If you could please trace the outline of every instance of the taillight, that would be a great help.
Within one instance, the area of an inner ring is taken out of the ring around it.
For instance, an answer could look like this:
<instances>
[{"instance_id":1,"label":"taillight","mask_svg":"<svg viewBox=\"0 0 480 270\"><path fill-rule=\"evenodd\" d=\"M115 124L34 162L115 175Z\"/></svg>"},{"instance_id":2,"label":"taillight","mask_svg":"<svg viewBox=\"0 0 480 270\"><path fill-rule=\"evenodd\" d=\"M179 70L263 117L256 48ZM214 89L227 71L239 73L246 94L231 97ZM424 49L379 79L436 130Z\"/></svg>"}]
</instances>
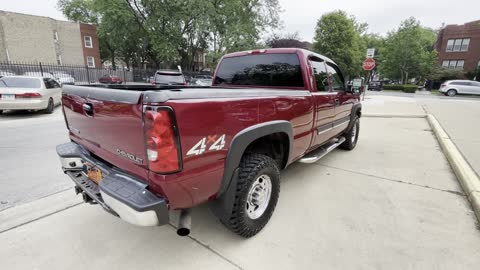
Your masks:
<instances>
[{"instance_id":1,"label":"taillight","mask_svg":"<svg viewBox=\"0 0 480 270\"><path fill-rule=\"evenodd\" d=\"M178 135L175 128L173 118L173 113L171 109L167 107L162 107L146 106L144 119L145 137L148 163L149 169L154 172L161 173L170 173L178 171L181 169L181 156L180 147L177 139Z\"/></svg>"},{"instance_id":2,"label":"taillight","mask_svg":"<svg viewBox=\"0 0 480 270\"><path fill-rule=\"evenodd\" d=\"M441 88L446 87L446 84L442 84L441 87Z\"/></svg>"},{"instance_id":3,"label":"taillight","mask_svg":"<svg viewBox=\"0 0 480 270\"><path fill-rule=\"evenodd\" d=\"M42 96L40 93L24 93L22 94L15 94L15 97L18 98L38 98Z\"/></svg>"}]
</instances>

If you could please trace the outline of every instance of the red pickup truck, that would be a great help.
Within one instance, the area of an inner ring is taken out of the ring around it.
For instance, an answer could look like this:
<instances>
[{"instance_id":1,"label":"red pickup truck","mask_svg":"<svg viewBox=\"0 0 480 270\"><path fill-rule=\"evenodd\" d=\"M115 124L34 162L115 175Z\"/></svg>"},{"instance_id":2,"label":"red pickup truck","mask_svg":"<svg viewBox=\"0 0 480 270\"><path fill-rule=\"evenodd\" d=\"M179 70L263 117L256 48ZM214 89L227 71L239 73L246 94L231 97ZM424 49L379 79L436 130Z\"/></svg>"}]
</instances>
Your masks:
<instances>
[{"instance_id":1,"label":"red pickup truck","mask_svg":"<svg viewBox=\"0 0 480 270\"><path fill-rule=\"evenodd\" d=\"M76 184L75 191L82 195L85 202L99 204L109 212L130 223L143 226L158 226L169 222L169 212L179 210L178 235L187 235L190 231L190 208L208 202L212 210L226 227L244 237L250 237L261 231L272 215L279 197L280 185L280 171L296 161L308 163L315 162L336 147L352 150L357 142L361 109L359 94L347 88L341 72L333 61L321 55L303 49L267 49L241 52L225 55L218 64L211 87L129 85L65 86L63 90L63 111L71 142L57 146L63 170Z\"/></svg>"}]
</instances>

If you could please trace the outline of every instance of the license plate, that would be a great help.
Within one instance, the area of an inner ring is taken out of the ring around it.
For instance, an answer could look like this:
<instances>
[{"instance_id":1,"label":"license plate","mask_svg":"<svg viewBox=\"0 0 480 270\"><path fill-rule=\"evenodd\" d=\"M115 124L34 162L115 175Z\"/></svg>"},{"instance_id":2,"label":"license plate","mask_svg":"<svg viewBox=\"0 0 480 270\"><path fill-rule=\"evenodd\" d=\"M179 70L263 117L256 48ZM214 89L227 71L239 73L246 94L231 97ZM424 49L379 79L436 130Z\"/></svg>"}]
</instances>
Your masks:
<instances>
[{"instance_id":1,"label":"license plate","mask_svg":"<svg viewBox=\"0 0 480 270\"><path fill-rule=\"evenodd\" d=\"M6 100L8 101L15 100L15 95L13 94L2 94L1 96L1 100Z\"/></svg>"},{"instance_id":2,"label":"license plate","mask_svg":"<svg viewBox=\"0 0 480 270\"><path fill-rule=\"evenodd\" d=\"M90 164L87 164L87 174L88 178L98 184L102 181L103 178L101 170L100 170L94 166Z\"/></svg>"}]
</instances>

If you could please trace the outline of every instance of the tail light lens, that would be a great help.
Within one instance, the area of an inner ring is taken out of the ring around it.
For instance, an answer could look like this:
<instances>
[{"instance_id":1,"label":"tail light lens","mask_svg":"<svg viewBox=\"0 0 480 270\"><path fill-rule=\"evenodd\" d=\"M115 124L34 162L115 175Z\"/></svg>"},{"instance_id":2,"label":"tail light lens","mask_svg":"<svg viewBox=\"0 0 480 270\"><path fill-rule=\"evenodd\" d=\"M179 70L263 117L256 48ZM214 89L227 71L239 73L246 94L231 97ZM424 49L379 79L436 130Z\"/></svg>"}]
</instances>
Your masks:
<instances>
[{"instance_id":1,"label":"tail light lens","mask_svg":"<svg viewBox=\"0 0 480 270\"><path fill-rule=\"evenodd\" d=\"M149 169L154 172L161 173L172 173L181 170L181 152L176 129L173 117L173 111L167 107L162 107L146 106L144 119L145 137L148 163Z\"/></svg>"},{"instance_id":2,"label":"tail light lens","mask_svg":"<svg viewBox=\"0 0 480 270\"><path fill-rule=\"evenodd\" d=\"M15 97L18 98L38 98L42 96L40 93L24 93L22 94L15 94Z\"/></svg>"},{"instance_id":3,"label":"tail light lens","mask_svg":"<svg viewBox=\"0 0 480 270\"><path fill-rule=\"evenodd\" d=\"M446 86L446 84L442 84L441 87L442 88Z\"/></svg>"}]
</instances>

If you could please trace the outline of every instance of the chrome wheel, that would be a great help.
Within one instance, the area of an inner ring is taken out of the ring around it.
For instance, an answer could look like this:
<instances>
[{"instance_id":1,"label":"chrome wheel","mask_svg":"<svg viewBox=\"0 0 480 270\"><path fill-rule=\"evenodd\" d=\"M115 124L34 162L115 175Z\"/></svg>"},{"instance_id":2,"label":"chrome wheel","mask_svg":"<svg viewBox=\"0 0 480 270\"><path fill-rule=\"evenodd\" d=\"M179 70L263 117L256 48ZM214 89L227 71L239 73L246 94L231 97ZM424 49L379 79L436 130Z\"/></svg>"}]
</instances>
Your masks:
<instances>
[{"instance_id":1,"label":"chrome wheel","mask_svg":"<svg viewBox=\"0 0 480 270\"><path fill-rule=\"evenodd\" d=\"M257 219L263 215L267 208L269 204L272 190L272 183L270 177L264 174L258 177L253 183L251 187L247 197L247 201L245 206L246 212L249 218L253 219Z\"/></svg>"}]
</instances>

